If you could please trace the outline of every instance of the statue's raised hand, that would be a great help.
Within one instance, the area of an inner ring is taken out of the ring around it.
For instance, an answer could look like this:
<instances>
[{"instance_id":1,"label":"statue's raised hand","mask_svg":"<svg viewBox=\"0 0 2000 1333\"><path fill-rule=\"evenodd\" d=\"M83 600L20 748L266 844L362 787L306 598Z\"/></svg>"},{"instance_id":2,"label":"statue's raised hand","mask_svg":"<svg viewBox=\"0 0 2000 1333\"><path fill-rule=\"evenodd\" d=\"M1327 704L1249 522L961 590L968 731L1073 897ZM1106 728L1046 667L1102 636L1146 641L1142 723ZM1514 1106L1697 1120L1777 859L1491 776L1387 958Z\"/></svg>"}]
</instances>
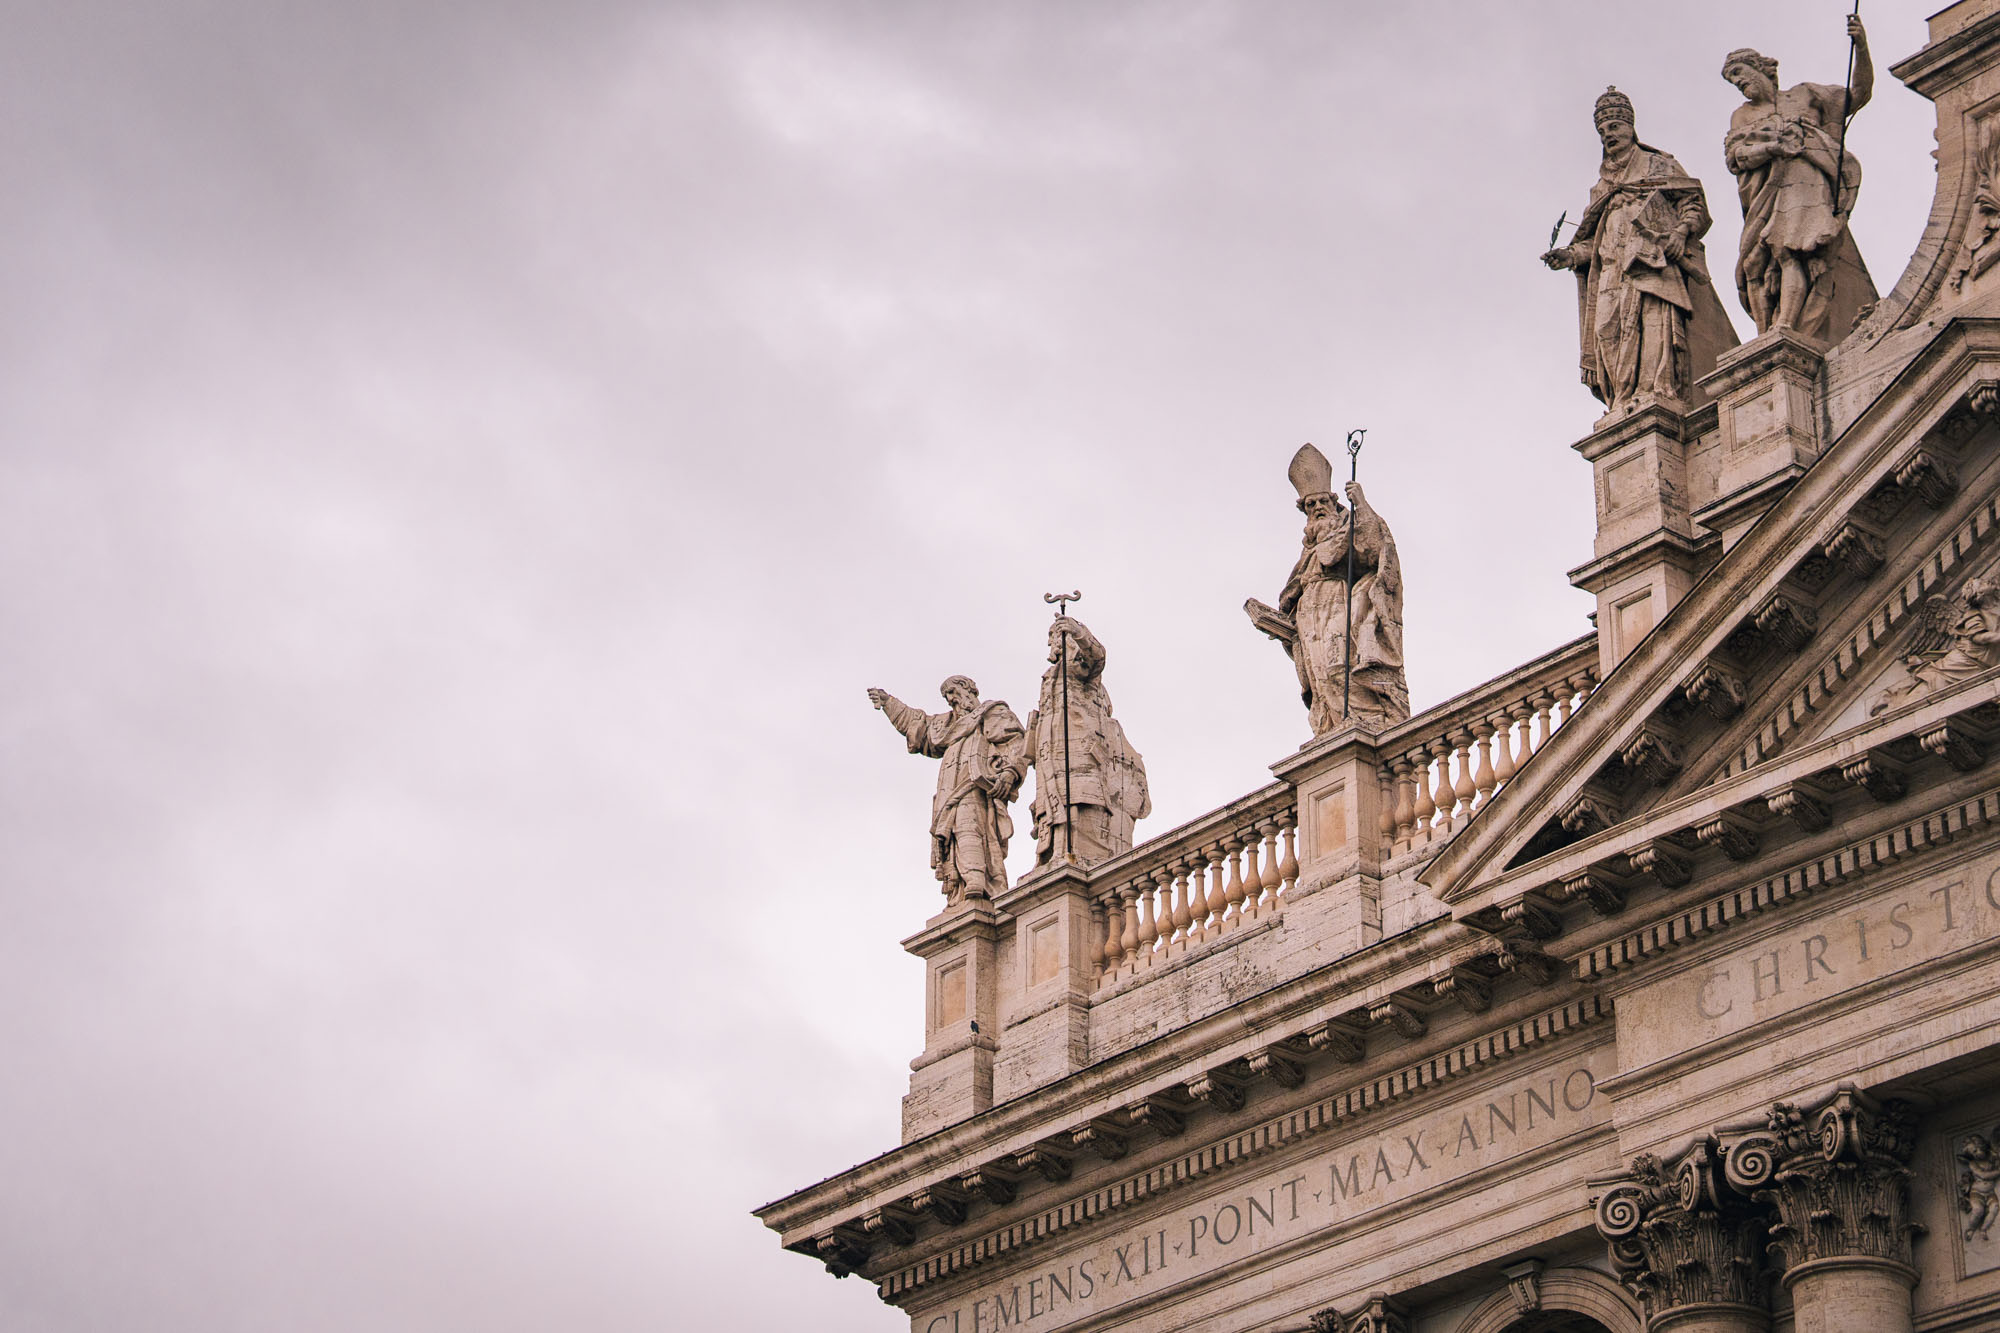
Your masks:
<instances>
[{"instance_id":1,"label":"statue's raised hand","mask_svg":"<svg viewBox=\"0 0 2000 1333\"><path fill-rule=\"evenodd\" d=\"M884 708L889 695L885 690L879 688L871 687L866 692L873 707L879 710Z\"/></svg>"},{"instance_id":2,"label":"statue's raised hand","mask_svg":"<svg viewBox=\"0 0 2000 1333\"><path fill-rule=\"evenodd\" d=\"M1560 247L1546 251L1541 257L1541 261L1552 270L1563 270L1577 267L1571 247Z\"/></svg>"},{"instance_id":3,"label":"statue's raised hand","mask_svg":"<svg viewBox=\"0 0 2000 1333\"><path fill-rule=\"evenodd\" d=\"M1351 480L1345 484L1345 492L1351 504L1359 506L1366 501L1358 481Z\"/></svg>"}]
</instances>

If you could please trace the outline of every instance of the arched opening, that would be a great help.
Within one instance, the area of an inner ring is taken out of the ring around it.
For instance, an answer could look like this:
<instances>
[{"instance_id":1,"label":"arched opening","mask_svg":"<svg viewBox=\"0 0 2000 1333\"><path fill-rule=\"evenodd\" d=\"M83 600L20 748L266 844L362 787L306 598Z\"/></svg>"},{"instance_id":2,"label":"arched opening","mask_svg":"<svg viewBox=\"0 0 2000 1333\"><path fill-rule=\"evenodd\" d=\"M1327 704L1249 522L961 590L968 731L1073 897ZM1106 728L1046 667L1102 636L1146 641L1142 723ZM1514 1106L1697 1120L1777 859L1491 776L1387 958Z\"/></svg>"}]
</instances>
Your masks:
<instances>
[{"instance_id":1,"label":"arched opening","mask_svg":"<svg viewBox=\"0 0 2000 1333\"><path fill-rule=\"evenodd\" d=\"M1587 1315L1564 1311L1549 1311L1526 1316L1506 1328L1503 1333L1612 1333L1605 1325Z\"/></svg>"}]
</instances>

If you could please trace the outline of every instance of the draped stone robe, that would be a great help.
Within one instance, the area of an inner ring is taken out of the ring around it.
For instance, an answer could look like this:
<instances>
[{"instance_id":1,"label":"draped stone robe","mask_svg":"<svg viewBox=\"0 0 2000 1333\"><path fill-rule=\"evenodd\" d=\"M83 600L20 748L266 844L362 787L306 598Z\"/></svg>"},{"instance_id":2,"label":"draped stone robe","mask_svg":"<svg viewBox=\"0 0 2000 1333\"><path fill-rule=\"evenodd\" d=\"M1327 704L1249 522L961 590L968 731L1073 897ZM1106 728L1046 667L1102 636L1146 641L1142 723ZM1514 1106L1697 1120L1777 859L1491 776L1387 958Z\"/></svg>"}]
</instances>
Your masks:
<instances>
[{"instance_id":1,"label":"draped stone robe","mask_svg":"<svg viewBox=\"0 0 2000 1333\"><path fill-rule=\"evenodd\" d=\"M1712 223L1700 182L1687 174L1672 156L1638 143L1621 166L1604 165L1572 243L1577 262L1581 380L1610 409L1644 396L1693 403L1698 399L1695 381L1713 369L1718 355L1739 341L1713 289L1700 240ZM1679 259L1669 259L1664 242L1677 229L1686 237Z\"/></svg>"},{"instance_id":2,"label":"draped stone robe","mask_svg":"<svg viewBox=\"0 0 2000 1333\"><path fill-rule=\"evenodd\" d=\"M1072 850L1078 861L1088 865L1126 851L1132 847L1135 821L1152 812L1144 764L1115 717L1102 677L1106 655L1102 643L1076 619L1058 621L1069 633L1067 778L1065 772L1062 662L1053 660L1043 677L1038 705L1027 721L1037 782L1032 807L1039 864L1046 864Z\"/></svg>"},{"instance_id":3,"label":"draped stone robe","mask_svg":"<svg viewBox=\"0 0 2000 1333\"><path fill-rule=\"evenodd\" d=\"M882 706L887 718L904 735L909 752L941 759L930 827L931 865L951 904L967 895L986 896L1006 885L1005 855L1014 828L1007 808L1027 768L1022 725L1005 702L984 699L965 712L927 714L890 696Z\"/></svg>"},{"instance_id":4,"label":"draped stone robe","mask_svg":"<svg viewBox=\"0 0 2000 1333\"><path fill-rule=\"evenodd\" d=\"M1344 726L1350 717L1342 712L1349 601L1352 605L1352 720L1377 731L1409 718L1409 704L1402 649L1402 594L1399 559L1386 523L1364 502L1353 511L1340 509L1322 519L1308 520L1302 553L1280 597L1277 610L1293 618L1297 640L1289 645L1315 736ZM1354 585L1351 592L1346 583L1349 533L1354 532Z\"/></svg>"}]
</instances>

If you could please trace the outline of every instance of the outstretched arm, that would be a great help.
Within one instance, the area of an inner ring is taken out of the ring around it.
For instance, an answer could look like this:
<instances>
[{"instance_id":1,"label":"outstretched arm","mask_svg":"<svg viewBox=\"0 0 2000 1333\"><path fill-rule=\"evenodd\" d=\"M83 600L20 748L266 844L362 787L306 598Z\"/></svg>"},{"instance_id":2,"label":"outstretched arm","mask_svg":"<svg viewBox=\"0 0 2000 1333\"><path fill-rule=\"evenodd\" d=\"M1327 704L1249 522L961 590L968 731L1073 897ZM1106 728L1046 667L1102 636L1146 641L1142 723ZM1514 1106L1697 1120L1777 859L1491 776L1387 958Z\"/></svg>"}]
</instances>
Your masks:
<instances>
[{"instance_id":1,"label":"outstretched arm","mask_svg":"<svg viewBox=\"0 0 2000 1333\"><path fill-rule=\"evenodd\" d=\"M918 709L909 706L880 688L870 687L867 692L872 705L883 712L893 727L904 736L908 747L912 753L923 753L928 725L928 716Z\"/></svg>"}]
</instances>

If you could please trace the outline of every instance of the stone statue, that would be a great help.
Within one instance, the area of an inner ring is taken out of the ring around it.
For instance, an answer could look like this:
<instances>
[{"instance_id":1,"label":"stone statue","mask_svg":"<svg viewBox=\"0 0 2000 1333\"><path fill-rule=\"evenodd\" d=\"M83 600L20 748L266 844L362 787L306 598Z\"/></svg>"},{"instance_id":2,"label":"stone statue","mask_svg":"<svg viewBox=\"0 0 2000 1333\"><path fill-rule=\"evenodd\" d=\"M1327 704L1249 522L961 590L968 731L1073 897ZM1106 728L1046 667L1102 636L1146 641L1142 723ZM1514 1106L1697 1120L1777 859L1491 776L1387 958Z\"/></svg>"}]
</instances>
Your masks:
<instances>
[{"instance_id":1,"label":"stone statue","mask_svg":"<svg viewBox=\"0 0 2000 1333\"><path fill-rule=\"evenodd\" d=\"M1744 219L1736 274L1739 297L1761 333L1786 328L1815 339L1832 340L1844 335L1877 294L1846 224L1862 177L1858 161L1844 148L1843 121L1870 101L1874 76L1865 31L1857 15L1846 20L1855 58L1852 88L1805 82L1780 91L1777 62L1746 47L1728 54L1721 75L1743 92L1746 102L1734 111L1724 143L1724 159L1737 178Z\"/></svg>"},{"instance_id":2,"label":"stone statue","mask_svg":"<svg viewBox=\"0 0 2000 1333\"><path fill-rule=\"evenodd\" d=\"M1961 1210L1969 1216L1963 1234L1966 1240L1989 1235L1996 1219L2000 1216L2000 1156L1987 1136L1975 1134L1965 1138L1956 1153L1960 1166L1959 1190ZM2000 1127L1995 1127L1994 1138L2000 1138Z\"/></svg>"},{"instance_id":3,"label":"stone statue","mask_svg":"<svg viewBox=\"0 0 2000 1333\"><path fill-rule=\"evenodd\" d=\"M1883 690L1870 704L1871 717L1932 691L1978 676L2000 665L2000 585L1983 576L1970 577L1956 599L1933 594L1919 611L1919 628L1902 661L1907 679Z\"/></svg>"},{"instance_id":4,"label":"stone statue","mask_svg":"<svg viewBox=\"0 0 2000 1333\"><path fill-rule=\"evenodd\" d=\"M1076 619L1062 615L1051 625L1048 638L1050 665L1043 676L1038 704L1027 723L1037 781L1032 805L1038 864L1045 865L1069 855L1086 866L1131 849L1135 821L1151 813L1144 761L1130 745L1120 723L1112 716L1112 705L1102 679L1106 656L1102 643ZM1065 767L1063 650L1068 645L1067 689L1068 761Z\"/></svg>"},{"instance_id":5,"label":"stone statue","mask_svg":"<svg viewBox=\"0 0 2000 1333\"><path fill-rule=\"evenodd\" d=\"M1005 702L980 700L975 682L956 674L943 682L940 691L951 707L947 713L928 715L876 687L868 690L870 700L904 736L910 752L942 759L930 822L931 864L951 906L968 897L985 898L1006 886L1005 855L1013 828L1007 807L1017 793L1028 764L1021 724Z\"/></svg>"},{"instance_id":6,"label":"stone statue","mask_svg":"<svg viewBox=\"0 0 2000 1333\"><path fill-rule=\"evenodd\" d=\"M1645 397L1695 403L1695 380L1713 370L1718 353L1737 344L1738 338L1714 291L1700 239L1712 225L1702 186L1671 156L1636 140L1633 103L1613 86L1596 100L1594 119L1604 149L1600 173L1570 245L1549 250L1541 258L1550 268L1574 270L1577 276L1582 380L1607 409L1617 410Z\"/></svg>"},{"instance_id":7,"label":"stone statue","mask_svg":"<svg viewBox=\"0 0 2000 1333\"><path fill-rule=\"evenodd\" d=\"M1298 493L1297 507L1307 515L1302 553L1274 609L1252 598L1244 606L1254 625L1283 644L1294 662L1315 737L1354 722L1378 732L1410 717L1402 651L1402 589L1396 547L1385 521L1368 505L1357 482L1345 485L1351 508L1344 508L1331 492L1332 468L1325 456L1308 443L1295 454L1288 475ZM1352 642L1351 706L1343 713L1344 679L1349 638ZM1352 590L1347 585L1350 539L1354 553Z\"/></svg>"}]
</instances>

